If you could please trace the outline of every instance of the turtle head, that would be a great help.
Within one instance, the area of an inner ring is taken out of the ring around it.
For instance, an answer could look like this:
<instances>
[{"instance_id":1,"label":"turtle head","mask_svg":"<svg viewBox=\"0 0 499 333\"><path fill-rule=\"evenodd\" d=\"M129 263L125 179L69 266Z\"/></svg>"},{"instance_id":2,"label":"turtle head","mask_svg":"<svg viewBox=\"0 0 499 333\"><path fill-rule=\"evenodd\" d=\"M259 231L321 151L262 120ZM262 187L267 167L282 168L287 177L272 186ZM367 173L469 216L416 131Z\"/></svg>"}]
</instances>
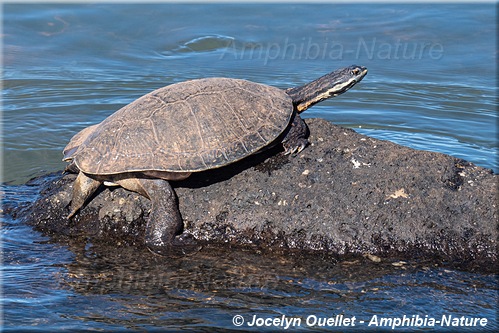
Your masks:
<instances>
[{"instance_id":1,"label":"turtle head","mask_svg":"<svg viewBox=\"0 0 499 333\"><path fill-rule=\"evenodd\" d=\"M303 86L287 89L286 92L292 99L297 112L301 113L313 105L323 100L340 95L362 80L367 73L367 68L363 66L352 65L348 67L336 70L317 79Z\"/></svg>"}]
</instances>

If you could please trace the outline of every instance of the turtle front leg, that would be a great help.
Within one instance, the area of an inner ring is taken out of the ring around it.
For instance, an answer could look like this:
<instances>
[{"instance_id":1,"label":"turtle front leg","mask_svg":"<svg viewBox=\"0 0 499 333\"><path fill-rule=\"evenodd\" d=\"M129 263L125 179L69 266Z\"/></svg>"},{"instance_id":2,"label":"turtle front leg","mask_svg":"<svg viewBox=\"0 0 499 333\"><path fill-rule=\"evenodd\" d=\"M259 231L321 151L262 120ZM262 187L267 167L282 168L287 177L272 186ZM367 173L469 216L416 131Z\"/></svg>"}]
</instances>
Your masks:
<instances>
[{"instance_id":1,"label":"turtle front leg","mask_svg":"<svg viewBox=\"0 0 499 333\"><path fill-rule=\"evenodd\" d=\"M67 218L71 218L84 204L86 201L97 189L100 186L101 182L91 178L87 176L82 172L80 171L73 185L73 190L72 199L70 205L70 212Z\"/></svg>"},{"instance_id":2,"label":"turtle front leg","mask_svg":"<svg viewBox=\"0 0 499 333\"><path fill-rule=\"evenodd\" d=\"M282 142L283 146L285 150L284 155L293 154L297 154L301 152L309 143L307 138L308 132L308 128L305 122L301 118L297 113L293 120L287 133Z\"/></svg>"},{"instance_id":3,"label":"turtle front leg","mask_svg":"<svg viewBox=\"0 0 499 333\"><path fill-rule=\"evenodd\" d=\"M163 255L180 254L181 256L184 252L182 247L186 245L190 246L194 245L192 240L185 239L177 235L181 233L183 226L182 220L178 209L174 191L168 181L161 179L135 178L127 178L117 181L118 184L127 189L138 193L146 197L151 200L152 206L146 227L145 236L145 242L147 246L153 253Z\"/></svg>"}]
</instances>

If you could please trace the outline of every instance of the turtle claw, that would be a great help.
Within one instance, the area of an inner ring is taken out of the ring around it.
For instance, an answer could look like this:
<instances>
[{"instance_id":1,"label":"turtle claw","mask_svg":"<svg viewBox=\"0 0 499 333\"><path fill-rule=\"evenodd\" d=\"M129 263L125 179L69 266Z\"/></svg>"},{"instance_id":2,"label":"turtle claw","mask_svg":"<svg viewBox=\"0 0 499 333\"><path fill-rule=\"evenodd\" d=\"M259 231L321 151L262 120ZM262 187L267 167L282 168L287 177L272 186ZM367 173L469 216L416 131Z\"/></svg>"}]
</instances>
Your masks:
<instances>
[{"instance_id":1,"label":"turtle claw","mask_svg":"<svg viewBox=\"0 0 499 333\"><path fill-rule=\"evenodd\" d=\"M289 142L285 142L283 143L284 149L285 147L284 155L296 155L300 153L308 144L308 140L304 138L301 138L297 140L296 139L293 145L289 145Z\"/></svg>"}]
</instances>

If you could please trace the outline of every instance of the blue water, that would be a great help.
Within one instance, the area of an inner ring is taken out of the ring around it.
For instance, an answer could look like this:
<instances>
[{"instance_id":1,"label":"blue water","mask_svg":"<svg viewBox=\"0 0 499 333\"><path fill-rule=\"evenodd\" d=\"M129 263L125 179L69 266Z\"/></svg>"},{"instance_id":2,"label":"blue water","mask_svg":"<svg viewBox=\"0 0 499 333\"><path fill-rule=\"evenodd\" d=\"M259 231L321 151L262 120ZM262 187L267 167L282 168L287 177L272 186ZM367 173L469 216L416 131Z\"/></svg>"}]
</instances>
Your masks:
<instances>
[{"instance_id":1,"label":"blue water","mask_svg":"<svg viewBox=\"0 0 499 333\"><path fill-rule=\"evenodd\" d=\"M3 204L19 205L36 199L38 187L22 185L31 177L63 169L61 150L75 132L102 119L139 96L165 85L194 78L221 76L247 79L284 88L300 85L337 68L357 63L370 69L365 79L346 94L312 107L303 116L324 118L362 133L415 148L447 153L498 172L496 60L496 4L359 4L355 5L325 4L302 5L234 4L189 5L169 4L118 5L104 4L3 4L3 164ZM362 260L338 264L326 258L298 258L290 256L265 256L237 251L200 253L199 257L166 262L140 256L132 262L122 262L114 249L103 250L90 245L82 248L78 241L54 242L6 214L2 221L3 265L3 324L6 331L113 330L234 330L233 317L240 314L247 323L253 316L303 318L312 315L325 317L342 314L369 321L373 315L398 317L415 315L440 317L446 315L487 318L486 327L466 328L465 332L497 330L497 281L494 275L456 271L426 263L408 263L398 267L389 262L378 265ZM410 332L415 327L395 329ZM258 330L243 324L242 329ZM302 324L301 329L316 329Z\"/></svg>"}]
</instances>

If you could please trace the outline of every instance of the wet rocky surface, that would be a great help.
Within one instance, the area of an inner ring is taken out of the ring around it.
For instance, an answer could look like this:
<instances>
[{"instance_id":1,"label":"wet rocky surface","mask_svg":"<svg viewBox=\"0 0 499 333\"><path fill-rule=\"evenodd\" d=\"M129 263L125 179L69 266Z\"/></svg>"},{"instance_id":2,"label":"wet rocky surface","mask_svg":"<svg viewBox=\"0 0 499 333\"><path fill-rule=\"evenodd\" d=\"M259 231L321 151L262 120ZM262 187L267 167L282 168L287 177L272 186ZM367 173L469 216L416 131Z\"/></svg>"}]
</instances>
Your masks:
<instances>
[{"instance_id":1,"label":"wet rocky surface","mask_svg":"<svg viewBox=\"0 0 499 333\"><path fill-rule=\"evenodd\" d=\"M374 261L389 257L421 260L473 270L497 271L497 243L498 225L497 194L498 178L492 171L444 154L417 150L363 135L320 119L306 119L310 132L310 145L297 156L284 156L279 146L226 167L196 174L184 181L173 182L184 223L184 231L209 247L242 248L274 252L306 252L326 254L338 257L364 256ZM27 184L40 188L37 200L22 207L6 207L5 212L16 216L55 239L97 244L101 243L114 248L136 247L138 251L148 251L143 244L144 227L150 210L150 200L118 187L102 187L72 219L66 219L75 174L54 173L33 180Z\"/></svg>"}]
</instances>

